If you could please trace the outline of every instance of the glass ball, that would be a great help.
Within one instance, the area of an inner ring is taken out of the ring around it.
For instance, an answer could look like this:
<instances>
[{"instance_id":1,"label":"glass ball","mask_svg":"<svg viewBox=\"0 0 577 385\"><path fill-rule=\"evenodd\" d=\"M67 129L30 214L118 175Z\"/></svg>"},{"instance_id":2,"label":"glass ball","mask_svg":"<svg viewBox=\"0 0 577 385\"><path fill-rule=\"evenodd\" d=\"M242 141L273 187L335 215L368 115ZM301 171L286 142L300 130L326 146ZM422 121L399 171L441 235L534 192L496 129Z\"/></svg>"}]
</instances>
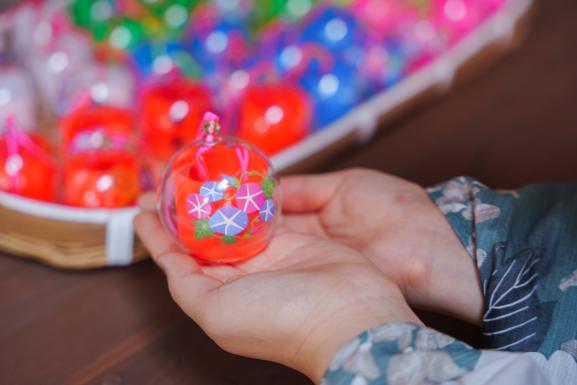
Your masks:
<instances>
[{"instance_id":1,"label":"glass ball","mask_svg":"<svg viewBox=\"0 0 577 385\"><path fill-rule=\"evenodd\" d=\"M28 133L22 130L12 118L8 118L4 132L0 136L0 191L4 191L33 199L45 201L55 201L58 181L58 166L54 155L55 151L49 142L39 135L33 132Z\"/></svg>"},{"instance_id":2,"label":"glass ball","mask_svg":"<svg viewBox=\"0 0 577 385\"><path fill-rule=\"evenodd\" d=\"M33 76L39 92L38 92L42 102L54 111L58 111L58 104L63 88L64 83L69 80L72 74L82 71L93 59L93 53L87 37L77 32L70 32L54 40L49 49L45 50L31 52L24 61L25 65L29 68Z\"/></svg>"},{"instance_id":3,"label":"glass ball","mask_svg":"<svg viewBox=\"0 0 577 385\"><path fill-rule=\"evenodd\" d=\"M204 111L212 108L211 95L204 85L177 77L170 80L152 83L143 88L140 94L139 103L141 113L139 118L143 139L157 159L165 161L185 144L193 141Z\"/></svg>"},{"instance_id":4,"label":"glass ball","mask_svg":"<svg viewBox=\"0 0 577 385\"><path fill-rule=\"evenodd\" d=\"M116 208L134 205L141 194L153 188L154 177L152 164L145 148L133 135L133 119L129 112L109 106L93 106L76 110L61 121L63 160L62 192L64 204L74 206L92 208Z\"/></svg>"},{"instance_id":5,"label":"glass ball","mask_svg":"<svg viewBox=\"0 0 577 385\"><path fill-rule=\"evenodd\" d=\"M360 100L362 93L363 86L361 77L355 75L355 67L348 63L343 61L336 61L330 71L327 71L323 68L315 63L309 66L300 79L299 83L302 87L310 96L314 110L313 119L313 129L322 129L343 116L353 108Z\"/></svg>"},{"instance_id":6,"label":"glass ball","mask_svg":"<svg viewBox=\"0 0 577 385\"><path fill-rule=\"evenodd\" d=\"M37 127L37 111L38 107L35 92L33 80L26 71L18 67L2 65L0 68L0 132L2 132L7 120L12 117L20 124L22 129L29 130Z\"/></svg>"},{"instance_id":7,"label":"glass ball","mask_svg":"<svg viewBox=\"0 0 577 385\"><path fill-rule=\"evenodd\" d=\"M312 113L307 95L299 88L287 83L270 83L249 86L241 100L238 121L238 136L253 143L269 155L275 154L303 139L309 131Z\"/></svg>"},{"instance_id":8,"label":"glass ball","mask_svg":"<svg viewBox=\"0 0 577 385\"><path fill-rule=\"evenodd\" d=\"M67 114L84 103L92 103L103 104L129 110L133 108L136 91L136 86L134 78L128 67L120 65L112 65L95 62L87 65L82 71L78 71L74 73L63 83L60 97L58 101L58 113Z\"/></svg>"},{"instance_id":9,"label":"glass ball","mask_svg":"<svg viewBox=\"0 0 577 385\"><path fill-rule=\"evenodd\" d=\"M194 257L206 263L238 263L254 257L267 247L280 216L281 195L276 175L268 159L260 150L248 143L234 138L219 135L220 127L218 116L207 112L201 124L201 139L186 146L172 157L167 165L163 174L158 207L160 217L164 226L182 248Z\"/></svg>"},{"instance_id":10,"label":"glass ball","mask_svg":"<svg viewBox=\"0 0 577 385\"><path fill-rule=\"evenodd\" d=\"M472 0L434 0L433 5L432 20L439 30L442 30L452 44L458 41L474 29L479 23L481 19L480 11L476 1Z\"/></svg>"},{"instance_id":11,"label":"glass ball","mask_svg":"<svg viewBox=\"0 0 577 385\"><path fill-rule=\"evenodd\" d=\"M347 10L338 7L330 6L325 7L320 7L305 24L300 38L302 42L310 42L319 44L328 49L335 54L339 54L346 50L358 45L363 41L363 31L354 15Z\"/></svg>"}]
</instances>

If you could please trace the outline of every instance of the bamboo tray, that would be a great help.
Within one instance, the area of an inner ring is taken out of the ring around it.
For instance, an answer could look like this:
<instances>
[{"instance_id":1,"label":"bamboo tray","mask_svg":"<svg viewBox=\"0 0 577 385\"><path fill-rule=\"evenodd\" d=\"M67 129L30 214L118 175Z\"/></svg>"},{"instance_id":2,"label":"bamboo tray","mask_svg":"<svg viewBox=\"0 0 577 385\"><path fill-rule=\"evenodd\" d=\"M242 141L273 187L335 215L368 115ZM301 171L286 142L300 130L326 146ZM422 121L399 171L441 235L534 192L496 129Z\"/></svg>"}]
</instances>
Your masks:
<instances>
[{"instance_id":1,"label":"bamboo tray","mask_svg":"<svg viewBox=\"0 0 577 385\"><path fill-rule=\"evenodd\" d=\"M344 147L369 141L378 129L382 128L388 120L448 91L455 86L481 73L498 59L518 45L524 38L535 4L533 0L508 0L500 10L482 23L471 33L427 66L405 78L395 86L371 98L334 123L273 157L273 166L281 173L293 172L309 168ZM55 267L71 269L85 269L109 266L122 266L129 265L145 258L147 253L135 237L133 229L133 218L139 212L137 207L117 209L83 209L36 201L6 193L0 191L0 250L18 256L34 259ZM0 26L9 21L0 19Z\"/></svg>"}]
</instances>

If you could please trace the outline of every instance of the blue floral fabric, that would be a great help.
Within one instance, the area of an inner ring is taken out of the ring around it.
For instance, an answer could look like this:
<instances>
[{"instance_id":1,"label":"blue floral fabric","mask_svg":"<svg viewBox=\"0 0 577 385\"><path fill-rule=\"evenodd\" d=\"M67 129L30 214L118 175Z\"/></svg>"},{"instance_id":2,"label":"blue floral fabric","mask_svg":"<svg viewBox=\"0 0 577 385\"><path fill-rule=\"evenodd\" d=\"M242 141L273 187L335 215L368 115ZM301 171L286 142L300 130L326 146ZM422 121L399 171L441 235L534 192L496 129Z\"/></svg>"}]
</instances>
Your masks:
<instances>
[{"instance_id":1,"label":"blue floral fabric","mask_svg":"<svg viewBox=\"0 0 577 385\"><path fill-rule=\"evenodd\" d=\"M473 370L481 354L464 343L431 329L411 324L398 323L385 325L365 332L342 348L332 362L323 381L325 384L336 385L351 384L355 385L398 384L438 384L461 376Z\"/></svg>"},{"instance_id":2,"label":"blue floral fabric","mask_svg":"<svg viewBox=\"0 0 577 385\"><path fill-rule=\"evenodd\" d=\"M388 324L367 331L341 348L326 373L323 383L329 385L483 384L531 385L542 384L577 384L577 184L533 185L514 191L493 191L472 178L460 177L429 189L429 195L443 213L479 268L485 303L483 318L483 333L489 350L476 350L457 340L428 328L410 324Z\"/></svg>"},{"instance_id":3,"label":"blue floral fabric","mask_svg":"<svg viewBox=\"0 0 577 385\"><path fill-rule=\"evenodd\" d=\"M560 349L562 344L577 338L577 184L541 185L528 186L516 191L493 191L472 178L460 177L428 190L429 194L446 217L464 245L478 263L485 300L485 310L483 316L483 333L488 347L499 350L516 351L538 351L547 356Z\"/></svg>"}]
</instances>

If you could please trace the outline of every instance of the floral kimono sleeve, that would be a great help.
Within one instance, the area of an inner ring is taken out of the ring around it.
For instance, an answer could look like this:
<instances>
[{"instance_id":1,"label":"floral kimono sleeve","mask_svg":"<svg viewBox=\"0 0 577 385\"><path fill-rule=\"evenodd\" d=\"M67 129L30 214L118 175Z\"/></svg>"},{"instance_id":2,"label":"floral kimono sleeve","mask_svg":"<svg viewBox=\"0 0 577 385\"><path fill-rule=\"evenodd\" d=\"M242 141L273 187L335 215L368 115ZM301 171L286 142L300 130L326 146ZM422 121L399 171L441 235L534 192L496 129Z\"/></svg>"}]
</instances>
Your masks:
<instances>
[{"instance_id":1,"label":"floral kimono sleeve","mask_svg":"<svg viewBox=\"0 0 577 385\"><path fill-rule=\"evenodd\" d=\"M479 268L485 299L483 319L483 335L490 350L476 350L453 338L428 328L411 324L388 324L367 331L341 348L323 378L324 385L426 385L430 384L505 385L577 384L577 185L533 185L514 191L495 191L470 178L460 177L429 189L429 195L443 213Z\"/></svg>"},{"instance_id":2,"label":"floral kimono sleeve","mask_svg":"<svg viewBox=\"0 0 577 385\"><path fill-rule=\"evenodd\" d=\"M429 328L410 324L388 324L367 331L342 347L333 360L320 385L431 385L435 384L454 385L563 385L574 384L577 377L577 363L570 353L563 351L556 352L547 359L540 353L519 353L488 350L476 350L462 342Z\"/></svg>"},{"instance_id":3,"label":"floral kimono sleeve","mask_svg":"<svg viewBox=\"0 0 577 385\"><path fill-rule=\"evenodd\" d=\"M533 185L522 188L517 191L495 191L470 178L460 177L430 189L428 193L443 213L479 268L485 303L483 318L483 335L487 346L498 350L539 352L548 357L565 346L577 344L577 184Z\"/></svg>"}]
</instances>

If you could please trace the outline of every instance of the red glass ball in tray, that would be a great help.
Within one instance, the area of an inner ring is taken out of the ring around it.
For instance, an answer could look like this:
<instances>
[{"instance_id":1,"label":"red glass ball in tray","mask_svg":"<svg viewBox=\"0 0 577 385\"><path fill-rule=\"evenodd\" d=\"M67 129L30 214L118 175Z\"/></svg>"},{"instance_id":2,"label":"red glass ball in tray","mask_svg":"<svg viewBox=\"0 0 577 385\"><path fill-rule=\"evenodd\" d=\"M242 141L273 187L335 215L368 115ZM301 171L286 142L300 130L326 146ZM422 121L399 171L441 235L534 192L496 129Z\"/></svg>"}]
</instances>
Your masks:
<instances>
[{"instance_id":1,"label":"red glass ball in tray","mask_svg":"<svg viewBox=\"0 0 577 385\"><path fill-rule=\"evenodd\" d=\"M142 92L140 98L140 107L142 135L143 140L149 147L152 153L160 160L167 160L179 149L185 144L192 142L195 138L203 113L208 110L212 109L211 97L207 89L203 86L184 79L175 79L171 81L149 85Z\"/></svg>"},{"instance_id":2,"label":"red glass ball in tray","mask_svg":"<svg viewBox=\"0 0 577 385\"><path fill-rule=\"evenodd\" d=\"M10 122L0 138L0 190L43 201L54 201L56 197L56 188L58 180L58 171L52 148L48 142L38 135L31 133L26 133L16 128Z\"/></svg>"},{"instance_id":3,"label":"red glass ball in tray","mask_svg":"<svg viewBox=\"0 0 577 385\"><path fill-rule=\"evenodd\" d=\"M65 152L74 151L87 146L94 146L99 145L93 141L104 136L109 138L116 137L127 137L132 136L135 132L135 121L132 112L121 108L104 105L97 105L89 104L76 109L69 114L62 118L60 123L61 137L61 143L62 147ZM90 139L94 142L89 144Z\"/></svg>"},{"instance_id":4,"label":"red glass ball in tray","mask_svg":"<svg viewBox=\"0 0 577 385\"><path fill-rule=\"evenodd\" d=\"M72 206L109 208L130 206L135 204L138 197L143 191L142 170L143 165L136 154L126 151L101 151L97 152L89 151L76 154L68 155L64 163L63 186L65 203Z\"/></svg>"},{"instance_id":5,"label":"red glass ball in tray","mask_svg":"<svg viewBox=\"0 0 577 385\"><path fill-rule=\"evenodd\" d=\"M308 98L305 93L295 86L287 83L271 84L255 85L248 88L242 98L239 115L239 129L238 134L240 138L253 144L268 155L272 155L303 139L307 135L310 125L312 112Z\"/></svg>"}]
</instances>

